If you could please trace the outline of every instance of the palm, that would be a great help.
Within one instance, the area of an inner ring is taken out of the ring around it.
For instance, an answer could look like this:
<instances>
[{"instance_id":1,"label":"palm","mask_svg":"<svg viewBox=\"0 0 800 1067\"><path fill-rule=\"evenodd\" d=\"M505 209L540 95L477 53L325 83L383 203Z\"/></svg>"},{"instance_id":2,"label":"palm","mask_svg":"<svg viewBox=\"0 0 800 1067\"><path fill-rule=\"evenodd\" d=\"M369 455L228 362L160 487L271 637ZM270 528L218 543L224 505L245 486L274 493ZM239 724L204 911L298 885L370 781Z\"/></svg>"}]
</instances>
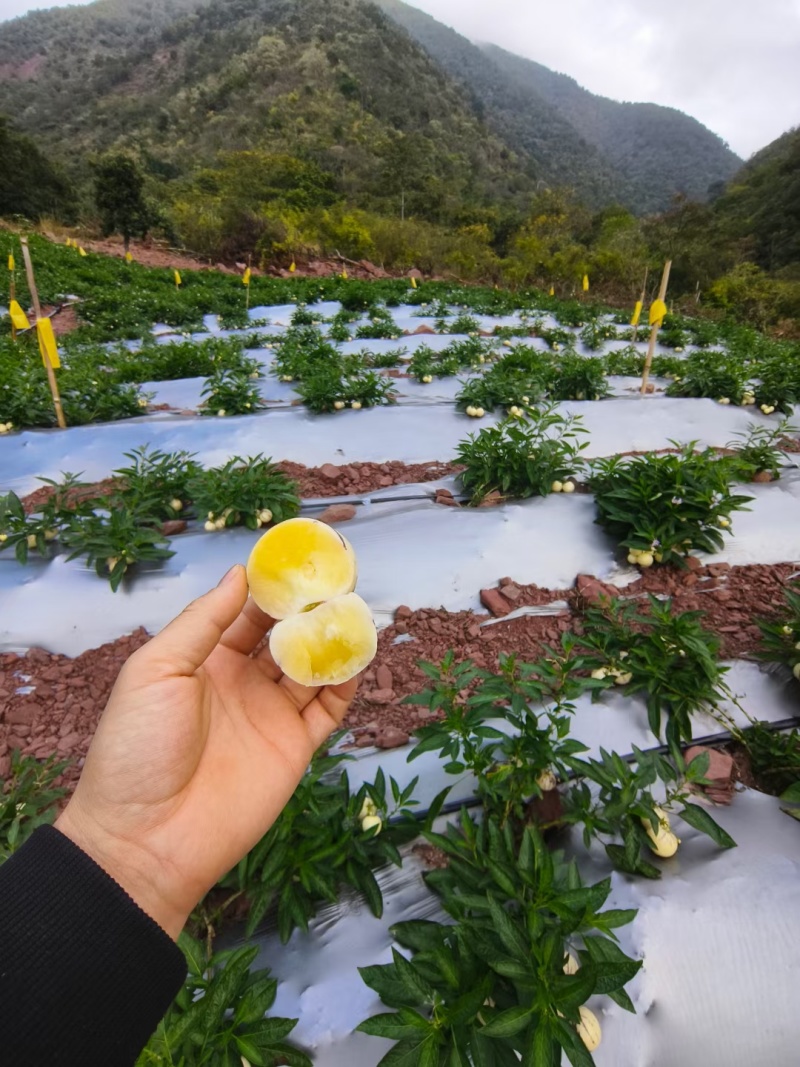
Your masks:
<instances>
[{"instance_id":1,"label":"palm","mask_svg":"<svg viewBox=\"0 0 800 1067\"><path fill-rule=\"evenodd\" d=\"M250 603L225 631L221 640L197 669L182 669L181 652L170 645L170 628L137 653L124 668L95 737L74 802L89 806L102 832L139 845L170 886L181 885L182 905L189 908L263 836L290 797L316 748L342 720L356 683L310 691L282 676L266 650L251 656L271 622Z\"/></svg>"}]
</instances>

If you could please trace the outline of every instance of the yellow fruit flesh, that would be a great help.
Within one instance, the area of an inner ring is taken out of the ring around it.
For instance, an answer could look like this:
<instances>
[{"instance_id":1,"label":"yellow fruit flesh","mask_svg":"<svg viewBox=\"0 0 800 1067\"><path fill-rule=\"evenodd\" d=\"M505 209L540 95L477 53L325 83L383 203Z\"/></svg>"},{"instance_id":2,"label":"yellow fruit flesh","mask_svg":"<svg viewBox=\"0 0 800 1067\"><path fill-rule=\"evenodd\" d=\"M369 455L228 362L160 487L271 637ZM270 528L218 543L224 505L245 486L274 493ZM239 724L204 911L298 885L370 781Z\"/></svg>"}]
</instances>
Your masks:
<instances>
[{"instance_id":1,"label":"yellow fruit flesh","mask_svg":"<svg viewBox=\"0 0 800 1067\"><path fill-rule=\"evenodd\" d=\"M310 610L277 623L270 634L270 650L277 665L292 680L309 687L340 684L349 680L366 668L375 656L377 649L377 634L370 610L363 600L353 592L330 600Z\"/></svg>"},{"instance_id":2,"label":"yellow fruit flesh","mask_svg":"<svg viewBox=\"0 0 800 1067\"><path fill-rule=\"evenodd\" d=\"M349 543L331 527L316 520L299 518L280 523L264 534L252 550L247 566L247 574L251 593L256 604L272 618L279 620L306 610L310 606L350 592L355 588L357 576L355 555Z\"/></svg>"}]
</instances>

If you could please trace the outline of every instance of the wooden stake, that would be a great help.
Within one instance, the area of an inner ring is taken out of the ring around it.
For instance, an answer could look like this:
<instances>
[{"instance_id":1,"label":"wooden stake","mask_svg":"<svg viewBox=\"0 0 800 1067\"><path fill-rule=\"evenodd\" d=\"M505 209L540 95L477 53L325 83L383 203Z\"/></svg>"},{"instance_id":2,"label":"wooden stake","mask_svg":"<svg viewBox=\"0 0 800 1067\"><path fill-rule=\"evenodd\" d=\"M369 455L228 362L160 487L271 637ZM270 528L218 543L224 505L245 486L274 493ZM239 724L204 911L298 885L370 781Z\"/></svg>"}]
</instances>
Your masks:
<instances>
[{"instance_id":1,"label":"wooden stake","mask_svg":"<svg viewBox=\"0 0 800 1067\"><path fill-rule=\"evenodd\" d=\"M643 375L641 390L641 394L645 396L654 353L657 336L661 324L657 322L652 325L649 343ZM668 286L672 263L669 259L665 264L662 276L658 299L663 302L665 298Z\"/></svg>"},{"instance_id":2,"label":"wooden stake","mask_svg":"<svg viewBox=\"0 0 800 1067\"><path fill-rule=\"evenodd\" d=\"M246 287L246 309L249 313L250 301L250 279ZM251 263L252 257L249 253L247 262L248 264L247 270L251 270Z\"/></svg>"},{"instance_id":3,"label":"wooden stake","mask_svg":"<svg viewBox=\"0 0 800 1067\"><path fill-rule=\"evenodd\" d=\"M15 300L16 296L15 275L15 271L10 271L9 296L10 302ZM11 332L12 330L12 341L16 343L17 337L17 333L15 325L12 323Z\"/></svg>"},{"instance_id":4,"label":"wooden stake","mask_svg":"<svg viewBox=\"0 0 800 1067\"><path fill-rule=\"evenodd\" d=\"M641 292L640 301L643 308L646 297L646 289L649 271L649 267L646 267L646 270L643 284ZM639 323L637 323L633 328L632 342L637 343Z\"/></svg>"},{"instance_id":5,"label":"wooden stake","mask_svg":"<svg viewBox=\"0 0 800 1067\"><path fill-rule=\"evenodd\" d=\"M21 242L29 289L34 309L35 317L37 321L42 318L41 309L27 238L22 238ZM44 361L59 427L63 429L67 428L58 387L54 371L49 359L45 358Z\"/></svg>"}]
</instances>

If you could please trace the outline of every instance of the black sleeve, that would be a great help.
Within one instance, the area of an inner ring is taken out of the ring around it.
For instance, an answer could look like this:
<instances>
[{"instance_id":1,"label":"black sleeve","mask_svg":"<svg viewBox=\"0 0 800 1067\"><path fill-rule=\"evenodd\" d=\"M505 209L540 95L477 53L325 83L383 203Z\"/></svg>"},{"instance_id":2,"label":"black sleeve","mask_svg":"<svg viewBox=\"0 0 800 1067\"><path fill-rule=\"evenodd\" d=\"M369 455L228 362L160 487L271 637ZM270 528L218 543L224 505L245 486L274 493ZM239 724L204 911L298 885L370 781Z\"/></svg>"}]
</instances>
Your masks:
<instances>
[{"instance_id":1,"label":"black sleeve","mask_svg":"<svg viewBox=\"0 0 800 1067\"><path fill-rule=\"evenodd\" d=\"M146 915L110 876L68 839L52 827L42 827L0 869L0 1061L6 1067L131 1067L178 992L187 973L183 954L163 930Z\"/></svg>"}]
</instances>

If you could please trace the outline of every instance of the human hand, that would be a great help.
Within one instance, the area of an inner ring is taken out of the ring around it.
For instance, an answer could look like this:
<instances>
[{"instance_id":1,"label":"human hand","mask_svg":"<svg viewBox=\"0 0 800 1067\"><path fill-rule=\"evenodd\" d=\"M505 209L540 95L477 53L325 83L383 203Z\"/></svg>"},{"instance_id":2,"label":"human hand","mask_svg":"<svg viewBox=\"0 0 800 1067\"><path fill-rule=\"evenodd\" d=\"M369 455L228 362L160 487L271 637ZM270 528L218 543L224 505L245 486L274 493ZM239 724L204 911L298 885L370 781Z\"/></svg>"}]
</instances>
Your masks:
<instances>
[{"instance_id":1,"label":"human hand","mask_svg":"<svg viewBox=\"0 0 800 1067\"><path fill-rule=\"evenodd\" d=\"M223 578L218 587L193 603L124 665L96 732L76 791L55 826L104 868L159 925L176 940L194 906L265 834L290 798L316 749L339 726L355 693L357 681L320 689L305 688L282 675L266 649L250 657L273 622L249 599L244 567L236 566Z\"/></svg>"}]
</instances>

